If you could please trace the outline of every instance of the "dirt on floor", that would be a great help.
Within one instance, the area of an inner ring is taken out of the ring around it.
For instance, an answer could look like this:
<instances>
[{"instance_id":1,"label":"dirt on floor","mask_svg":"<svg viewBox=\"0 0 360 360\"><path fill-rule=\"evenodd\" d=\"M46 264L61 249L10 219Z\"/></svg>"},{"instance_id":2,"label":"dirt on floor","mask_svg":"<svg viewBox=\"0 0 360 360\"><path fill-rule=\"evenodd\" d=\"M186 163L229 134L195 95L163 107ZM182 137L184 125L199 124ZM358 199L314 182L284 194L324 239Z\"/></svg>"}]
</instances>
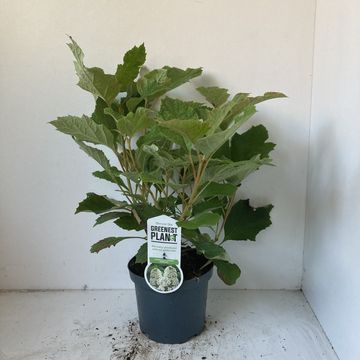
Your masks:
<instances>
[{"instance_id":1,"label":"dirt on floor","mask_svg":"<svg viewBox=\"0 0 360 360\"><path fill-rule=\"evenodd\" d=\"M204 331L198 336L185 343L172 345L163 344L159 344L149 339L140 331L138 321L134 320L129 321L126 328L127 331L120 331L116 333L109 333L108 336L112 338L112 354L109 360L148 360L152 359L161 360L180 360L200 359L204 360L209 359L218 359L218 352L219 338L224 329L217 325L219 323L208 318L206 324ZM214 337L214 331L209 332L208 327L217 328L216 333ZM205 353L203 349L207 349Z\"/></svg>"}]
</instances>

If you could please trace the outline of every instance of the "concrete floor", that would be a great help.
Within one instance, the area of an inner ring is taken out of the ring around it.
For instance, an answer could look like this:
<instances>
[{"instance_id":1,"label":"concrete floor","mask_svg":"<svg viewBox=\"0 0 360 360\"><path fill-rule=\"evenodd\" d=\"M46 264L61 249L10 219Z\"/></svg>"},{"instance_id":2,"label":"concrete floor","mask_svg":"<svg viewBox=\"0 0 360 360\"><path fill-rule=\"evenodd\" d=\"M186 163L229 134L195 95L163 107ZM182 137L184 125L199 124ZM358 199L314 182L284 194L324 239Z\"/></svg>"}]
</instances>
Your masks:
<instances>
[{"instance_id":1,"label":"concrete floor","mask_svg":"<svg viewBox=\"0 0 360 360\"><path fill-rule=\"evenodd\" d=\"M39 292L0 292L0 360L43 360L47 359L66 360L84 359L89 360L198 360L202 359L235 360L240 359L293 360L297 359L310 360L337 360L336 355L301 292L283 291L223 291L217 290L209 292L206 329L202 334L187 343L178 345L161 345L149 340L139 332L136 317L136 309L135 296L132 290L119 291L61 291Z\"/></svg>"}]
</instances>

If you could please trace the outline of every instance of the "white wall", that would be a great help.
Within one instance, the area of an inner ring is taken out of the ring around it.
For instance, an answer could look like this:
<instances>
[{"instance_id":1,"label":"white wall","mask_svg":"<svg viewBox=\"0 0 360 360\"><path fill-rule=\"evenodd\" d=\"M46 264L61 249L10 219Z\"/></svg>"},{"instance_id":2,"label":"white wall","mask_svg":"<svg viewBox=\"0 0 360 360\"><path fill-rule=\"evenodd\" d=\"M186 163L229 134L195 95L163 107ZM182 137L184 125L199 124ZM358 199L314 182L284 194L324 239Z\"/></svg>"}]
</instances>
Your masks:
<instances>
[{"instance_id":1,"label":"white wall","mask_svg":"<svg viewBox=\"0 0 360 360\"><path fill-rule=\"evenodd\" d=\"M339 0L333 1L319 0L317 7L312 116L311 130L306 239L304 262L304 291L317 316L324 328L341 360L360 360L359 326L360 316L360 278L359 274L360 234L359 226L360 214L360 119L359 112L360 90L360 3L356 0Z\"/></svg>"},{"instance_id":2,"label":"white wall","mask_svg":"<svg viewBox=\"0 0 360 360\"><path fill-rule=\"evenodd\" d=\"M88 0L37 1L1 0L0 5L0 115L1 119L0 148L0 288L80 288L86 284L90 288L126 288L131 286L125 265L138 245L136 240L96 255L89 254L89 246L99 238L120 233L112 224L92 229L93 215L72 215L76 206L88 191L104 193L112 188L89 175L98 167L79 150L72 140L57 132L46 123L60 115L90 113L93 105L91 96L77 87L70 53L65 44L67 34L72 34L85 51L87 64L102 66L112 72L126 49L145 40L148 51L148 65L203 66L206 74L204 82L228 87L232 91L248 91L258 94L268 90L283 91L290 97L286 100L276 100L260 106L257 118L267 124L273 141L279 144L274 154L277 167L269 167L250 177L242 189L241 196L251 196L255 205L274 203L273 226L261 235L256 243L232 243L227 247L243 269L243 276L236 286L243 288L299 288L301 279L310 101L315 0L192 1ZM212 287L220 287L220 282L214 278Z\"/></svg>"}]
</instances>

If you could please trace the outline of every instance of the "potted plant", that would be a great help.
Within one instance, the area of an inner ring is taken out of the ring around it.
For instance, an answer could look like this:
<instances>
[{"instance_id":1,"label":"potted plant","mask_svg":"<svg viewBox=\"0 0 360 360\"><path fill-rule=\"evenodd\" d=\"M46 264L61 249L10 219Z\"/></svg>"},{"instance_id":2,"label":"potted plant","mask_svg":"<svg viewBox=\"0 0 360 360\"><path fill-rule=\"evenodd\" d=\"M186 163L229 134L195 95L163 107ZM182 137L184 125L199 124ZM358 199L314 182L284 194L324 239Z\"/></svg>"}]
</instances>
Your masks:
<instances>
[{"instance_id":1,"label":"potted plant","mask_svg":"<svg viewBox=\"0 0 360 360\"><path fill-rule=\"evenodd\" d=\"M88 68L83 64L84 53L71 36L69 46L75 58L74 64L81 88L93 94L95 99L95 109L91 115L60 117L50 123L58 130L71 136L81 149L98 163L102 169L93 173L96 178L114 183L120 192L122 198L110 197L89 192L75 212L94 212L97 216L95 226L111 220L121 228L121 236L112 236L101 240L91 246L91 252L96 253L128 239L138 238L146 240L147 221L161 215L166 215L175 220L182 232L181 253L181 265L184 281L178 290L165 294L153 291L144 280L144 272L147 260L147 241L143 244L128 265L131 278L135 284L141 330L155 341L166 343L181 343L201 332L204 326L207 286L214 265L218 275L227 285L233 285L240 276L240 268L230 258L223 245L226 241L255 240L257 234L271 224L270 215L272 205L254 208L247 199L235 200L236 192L245 177L263 165L271 165L269 154L276 145L267 141L268 133L263 125L254 126L240 135L237 130L256 113L256 104L269 99L284 97L282 93L270 92L254 97L247 93L239 93L231 98L227 90L216 86L196 88L205 101L186 101L165 95L170 91L201 75L202 68L189 68L185 70L167 66L150 71L143 68L146 56L144 45L135 46L125 54L122 64L118 65L115 74L107 74L98 67ZM160 283L168 275L179 285L174 268L166 272L158 269L151 273L152 284ZM139 236L126 235L126 231L139 231ZM101 148L107 148L113 155L111 159Z\"/></svg>"}]
</instances>

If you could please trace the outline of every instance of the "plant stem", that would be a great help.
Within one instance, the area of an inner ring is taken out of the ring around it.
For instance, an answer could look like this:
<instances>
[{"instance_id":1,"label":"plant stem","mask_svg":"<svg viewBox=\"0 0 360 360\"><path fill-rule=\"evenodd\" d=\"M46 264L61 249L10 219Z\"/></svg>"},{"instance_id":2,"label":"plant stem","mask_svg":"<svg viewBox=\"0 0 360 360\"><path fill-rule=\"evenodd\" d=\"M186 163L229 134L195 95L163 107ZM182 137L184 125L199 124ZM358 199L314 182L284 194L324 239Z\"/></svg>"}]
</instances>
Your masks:
<instances>
[{"instance_id":1,"label":"plant stem","mask_svg":"<svg viewBox=\"0 0 360 360\"><path fill-rule=\"evenodd\" d=\"M225 215L224 215L222 224L218 232L215 236L215 238L214 242L216 242L218 241L222 231L224 228L227 218L228 217L230 212L233 205L233 204L235 197L235 192L230 199L230 200L226 209Z\"/></svg>"},{"instance_id":2,"label":"plant stem","mask_svg":"<svg viewBox=\"0 0 360 360\"><path fill-rule=\"evenodd\" d=\"M197 192L200 185L201 180L207 165L209 161L209 159L202 158L200 157L199 161L199 165L198 167L196 176L194 181L194 185L189 199L185 205L185 206L179 219L179 221L183 221L187 216L187 214L189 210L192 206L197 197Z\"/></svg>"}]
</instances>

